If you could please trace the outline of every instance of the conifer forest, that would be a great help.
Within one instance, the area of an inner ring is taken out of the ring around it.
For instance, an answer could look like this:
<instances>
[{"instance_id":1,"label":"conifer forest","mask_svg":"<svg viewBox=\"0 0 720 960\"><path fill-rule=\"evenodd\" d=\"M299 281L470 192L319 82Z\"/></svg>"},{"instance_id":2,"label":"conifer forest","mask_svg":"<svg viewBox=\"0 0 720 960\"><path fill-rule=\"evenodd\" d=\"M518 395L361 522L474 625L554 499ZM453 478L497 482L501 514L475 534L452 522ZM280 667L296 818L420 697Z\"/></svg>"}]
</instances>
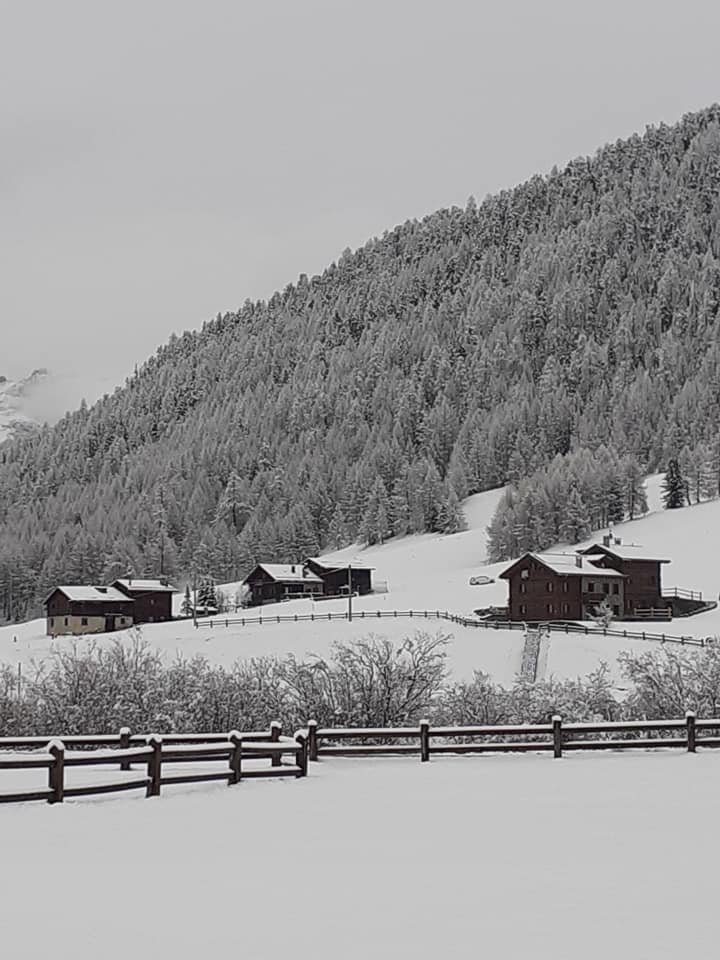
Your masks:
<instances>
[{"instance_id":1,"label":"conifer forest","mask_svg":"<svg viewBox=\"0 0 720 960\"><path fill-rule=\"evenodd\" d=\"M673 464L667 506L719 495L720 474L720 106L715 105L672 126L657 126L495 196L405 223L340 258L319 276L302 276L267 301L250 302L168 342L113 394L0 446L0 617L17 620L40 611L43 597L58 583L109 582L121 575L211 576L219 582L240 579L257 560L291 561L360 540L370 544L411 532L461 530L460 500L473 493L510 483L490 530L490 558L498 560L561 540L573 543L609 521L629 518L645 511L642 477Z\"/></svg>"}]
</instances>

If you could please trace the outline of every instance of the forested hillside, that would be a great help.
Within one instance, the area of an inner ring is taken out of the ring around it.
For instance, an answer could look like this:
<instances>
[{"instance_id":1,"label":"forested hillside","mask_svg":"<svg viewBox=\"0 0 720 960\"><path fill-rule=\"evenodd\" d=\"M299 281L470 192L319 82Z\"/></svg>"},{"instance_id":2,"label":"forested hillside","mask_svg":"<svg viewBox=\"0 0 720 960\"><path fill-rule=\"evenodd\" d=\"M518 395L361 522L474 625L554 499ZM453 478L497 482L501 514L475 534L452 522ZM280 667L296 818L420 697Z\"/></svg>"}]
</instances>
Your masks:
<instances>
[{"instance_id":1,"label":"forested hillside","mask_svg":"<svg viewBox=\"0 0 720 960\"><path fill-rule=\"evenodd\" d=\"M304 277L266 302L250 303L168 343L114 394L39 433L0 445L0 612L21 617L56 581L106 580L120 573L181 575L192 570L234 580L257 558L292 559L360 537L372 541L413 530L455 529L459 522L458 497L527 476L561 453L604 446L616 457L632 456L642 470L655 469L686 446L714 442L720 413L720 111L717 104L674 125L654 128L494 197L405 224L343 256L320 276Z\"/></svg>"}]
</instances>

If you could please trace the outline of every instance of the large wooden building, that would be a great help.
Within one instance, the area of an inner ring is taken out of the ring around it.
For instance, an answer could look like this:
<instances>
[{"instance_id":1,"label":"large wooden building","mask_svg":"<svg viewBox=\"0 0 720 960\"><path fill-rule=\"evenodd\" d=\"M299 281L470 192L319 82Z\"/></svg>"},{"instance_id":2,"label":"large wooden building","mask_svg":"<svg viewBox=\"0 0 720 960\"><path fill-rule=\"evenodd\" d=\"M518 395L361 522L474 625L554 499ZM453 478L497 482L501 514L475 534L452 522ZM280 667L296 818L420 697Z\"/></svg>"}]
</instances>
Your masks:
<instances>
[{"instance_id":1,"label":"large wooden building","mask_svg":"<svg viewBox=\"0 0 720 960\"><path fill-rule=\"evenodd\" d=\"M574 553L543 554L527 553L498 575L509 582L509 619L532 622L554 620L586 620L596 615L598 607L606 601L616 619L626 620L646 617L649 611L667 607L662 598L661 565L670 560L650 555L639 547L622 545L619 541L607 536L603 542Z\"/></svg>"},{"instance_id":2,"label":"large wooden building","mask_svg":"<svg viewBox=\"0 0 720 960\"><path fill-rule=\"evenodd\" d=\"M82 585L62 586L55 588L45 601L47 612L47 634L51 636L101 633L124 629L139 624L172 620L172 597L176 590L165 580L137 580L128 578L115 581L111 586L86 586Z\"/></svg>"},{"instance_id":3,"label":"large wooden building","mask_svg":"<svg viewBox=\"0 0 720 960\"><path fill-rule=\"evenodd\" d=\"M248 607L294 599L305 598L319 599L331 596L347 596L352 586L352 594L366 594L372 592L371 567L359 562L345 563L318 558L308 558L304 563L288 564L259 563L245 579L244 584L249 589Z\"/></svg>"},{"instance_id":4,"label":"large wooden building","mask_svg":"<svg viewBox=\"0 0 720 960\"><path fill-rule=\"evenodd\" d=\"M47 616L47 634L51 636L68 635L77 635L107 632L130 627L134 622L134 601L114 587L78 586L60 586L55 588L46 600Z\"/></svg>"}]
</instances>

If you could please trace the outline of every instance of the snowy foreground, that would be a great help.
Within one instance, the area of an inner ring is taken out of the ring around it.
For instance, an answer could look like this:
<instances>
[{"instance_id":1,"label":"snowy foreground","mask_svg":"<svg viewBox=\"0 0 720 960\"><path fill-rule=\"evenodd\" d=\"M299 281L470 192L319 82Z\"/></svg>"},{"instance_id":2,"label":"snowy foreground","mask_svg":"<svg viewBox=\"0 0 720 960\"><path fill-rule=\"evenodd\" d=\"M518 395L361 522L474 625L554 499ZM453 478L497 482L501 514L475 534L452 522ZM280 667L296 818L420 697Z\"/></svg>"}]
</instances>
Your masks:
<instances>
[{"instance_id":1,"label":"snowy foreground","mask_svg":"<svg viewBox=\"0 0 720 960\"><path fill-rule=\"evenodd\" d=\"M165 957L177 960L227 956L256 960L365 960L369 958L526 958L556 960L709 958L717 956L715 872L720 858L720 834L713 828L720 789L720 755L647 752L633 755L576 755L556 761L546 756L442 758L421 765L416 759L335 760L312 765L307 780L247 782L235 787L171 788L159 799L121 797L5 807L0 816L4 868L0 876L0 940L5 957L20 960L61 957L83 960Z\"/></svg>"}]
</instances>

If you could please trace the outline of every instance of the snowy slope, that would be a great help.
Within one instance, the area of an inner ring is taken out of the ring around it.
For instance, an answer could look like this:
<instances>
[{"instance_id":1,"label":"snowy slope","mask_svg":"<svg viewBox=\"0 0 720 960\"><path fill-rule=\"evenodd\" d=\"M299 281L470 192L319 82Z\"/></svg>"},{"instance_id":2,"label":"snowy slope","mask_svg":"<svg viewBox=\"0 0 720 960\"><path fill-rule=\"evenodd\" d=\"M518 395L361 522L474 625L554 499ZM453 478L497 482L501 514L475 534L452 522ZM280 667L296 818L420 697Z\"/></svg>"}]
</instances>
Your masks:
<instances>
[{"instance_id":1,"label":"snowy slope","mask_svg":"<svg viewBox=\"0 0 720 960\"><path fill-rule=\"evenodd\" d=\"M341 622L215 626L202 625L196 630L189 621L144 626L143 637L169 656L202 654L214 662L229 664L236 659L269 654L329 655L333 641L354 639L372 632L398 641L418 628L453 634L448 663L454 677L469 677L475 669L485 671L501 684L511 685L519 669L523 638L520 632L462 628L442 621L390 620L354 620L352 624ZM388 581L389 592L355 599L354 611L440 609L468 615L477 607L505 603L508 589L503 580L484 586L469 586L470 576L483 573L494 578L507 564L486 565L486 528L503 491L497 490L472 496L464 504L469 530L452 536L426 535L400 538L379 546L341 550L335 556L345 559L357 557L373 566L375 579ZM712 551L720 527L720 500L674 511L659 510L659 476L648 479L649 502L657 511L639 520L617 525L614 532L626 543L637 543L673 559L663 570L664 585L704 591L704 595L717 598L720 579ZM623 649L642 651L655 647L650 641L554 634L542 649L540 676L562 678L586 675L605 660L618 687L624 686L616 658ZM31 660L45 657L52 643L44 634L44 620L0 629L0 661L24 664L29 670ZM314 602L305 599L247 611L247 616L325 613L347 610L347 601ZM720 610L666 625L666 632L702 636L720 635ZM107 644L123 634L112 634L93 641ZM228 584L223 589L232 597L236 585ZM638 630L637 624L626 624L628 630Z\"/></svg>"},{"instance_id":2,"label":"snowy slope","mask_svg":"<svg viewBox=\"0 0 720 960\"><path fill-rule=\"evenodd\" d=\"M244 957L250 960L357 960L397 958L464 960L477 956L508 960L679 960L709 960L717 955L716 865L720 859L720 833L713 828L720 789L720 766L714 753L573 754L560 760L538 755L437 758L423 765L415 759L330 760L311 766L306 780L246 781L239 786L166 787L158 800L126 795L67 801L63 806L9 805L2 810L4 862L12 866L0 872L3 956L16 960L58 957L77 959Z\"/></svg>"}]
</instances>

